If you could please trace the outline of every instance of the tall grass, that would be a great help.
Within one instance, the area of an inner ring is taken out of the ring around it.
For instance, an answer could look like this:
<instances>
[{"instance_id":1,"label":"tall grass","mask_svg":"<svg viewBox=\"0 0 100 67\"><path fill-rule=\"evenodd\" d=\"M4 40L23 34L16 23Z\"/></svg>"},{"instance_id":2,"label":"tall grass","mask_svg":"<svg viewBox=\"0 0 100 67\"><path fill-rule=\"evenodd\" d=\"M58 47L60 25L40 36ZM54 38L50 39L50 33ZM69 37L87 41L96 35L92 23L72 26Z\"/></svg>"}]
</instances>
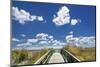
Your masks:
<instances>
[{"instance_id":1,"label":"tall grass","mask_svg":"<svg viewBox=\"0 0 100 67\"><path fill-rule=\"evenodd\" d=\"M15 64L19 63L27 58L28 54L29 53L25 50L24 49L20 50L16 50L12 51L12 59L13 63L17 63Z\"/></svg>"},{"instance_id":2,"label":"tall grass","mask_svg":"<svg viewBox=\"0 0 100 67\"><path fill-rule=\"evenodd\" d=\"M35 50L31 51L23 49L19 50L13 50L12 53L12 65L18 65L16 64L23 65L34 64L37 60L43 56L49 49L44 49L40 51L33 51Z\"/></svg>"},{"instance_id":3,"label":"tall grass","mask_svg":"<svg viewBox=\"0 0 100 67\"><path fill-rule=\"evenodd\" d=\"M95 61L96 59L96 51L95 47L93 48L84 48L71 45L68 45L63 48L67 50L75 56L82 61Z\"/></svg>"}]
</instances>

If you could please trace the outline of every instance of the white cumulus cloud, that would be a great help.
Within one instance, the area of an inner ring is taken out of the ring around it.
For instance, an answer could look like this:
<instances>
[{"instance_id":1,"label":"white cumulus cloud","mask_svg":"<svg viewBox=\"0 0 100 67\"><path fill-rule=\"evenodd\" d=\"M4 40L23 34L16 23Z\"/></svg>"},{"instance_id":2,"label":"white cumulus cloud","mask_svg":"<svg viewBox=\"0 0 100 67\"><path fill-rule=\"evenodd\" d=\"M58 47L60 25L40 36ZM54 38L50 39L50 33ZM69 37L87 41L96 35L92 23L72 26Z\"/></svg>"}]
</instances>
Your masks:
<instances>
[{"instance_id":1,"label":"white cumulus cloud","mask_svg":"<svg viewBox=\"0 0 100 67\"><path fill-rule=\"evenodd\" d=\"M49 37L48 35L48 40L49 38L52 42L54 39L54 37L50 35Z\"/></svg>"},{"instance_id":2,"label":"white cumulus cloud","mask_svg":"<svg viewBox=\"0 0 100 67\"><path fill-rule=\"evenodd\" d=\"M42 45L48 45L49 44L48 41L40 41L39 44Z\"/></svg>"},{"instance_id":3,"label":"white cumulus cloud","mask_svg":"<svg viewBox=\"0 0 100 67\"><path fill-rule=\"evenodd\" d=\"M47 40L48 34L42 33L40 33L36 35L36 38L39 40Z\"/></svg>"},{"instance_id":4,"label":"white cumulus cloud","mask_svg":"<svg viewBox=\"0 0 100 67\"><path fill-rule=\"evenodd\" d=\"M34 39L27 39L27 41L31 43L35 43L39 41L38 40L33 38Z\"/></svg>"},{"instance_id":5,"label":"white cumulus cloud","mask_svg":"<svg viewBox=\"0 0 100 67\"><path fill-rule=\"evenodd\" d=\"M16 38L12 38L12 41L20 42L20 40Z\"/></svg>"},{"instance_id":6,"label":"white cumulus cloud","mask_svg":"<svg viewBox=\"0 0 100 67\"><path fill-rule=\"evenodd\" d=\"M66 35L66 40L69 39L73 38L73 35L68 35L67 37Z\"/></svg>"},{"instance_id":7,"label":"white cumulus cloud","mask_svg":"<svg viewBox=\"0 0 100 67\"><path fill-rule=\"evenodd\" d=\"M83 36L79 37L74 37L71 35L70 35L66 36L66 38L67 44L76 45L76 46L87 47L95 47L95 36L81 37Z\"/></svg>"},{"instance_id":8,"label":"white cumulus cloud","mask_svg":"<svg viewBox=\"0 0 100 67\"><path fill-rule=\"evenodd\" d=\"M57 13L57 17L56 15L53 16L55 16L53 20L54 23L59 26L70 23L70 16L69 11L71 11L67 8L69 7L63 6L62 9L61 7Z\"/></svg>"},{"instance_id":9,"label":"white cumulus cloud","mask_svg":"<svg viewBox=\"0 0 100 67\"><path fill-rule=\"evenodd\" d=\"M68 32L71 34L73 34L73 31Z\"/></svg>"},{"instance_id":10,"label":"white cumulus cloud","mask_svg":"<svg viewBox=\"0 0 100 67\"><path fill-rule=\"evenodd\" d=\"M54 15L54 17L52 21L53 21L53 24L54 22L57 26L61 26L67 24L76 25L78 23L78 19L71 19L70 12L69 8L66 6L62 6L58 11L56 15Z\"/></svg>"},{"instance_id":11,"label":"white cumulus cloud","mask_svg":"<svg viewBox=\"0 0 100 67\"><path fill-rule=\"evenodd\" d=\"M22 47L31 46L33 44L29 42L26 42L24 43L17 44L18 47Z\"/></svg>"},{"instance_id":12,"label":"white cumulus cloud","mask_svg":"<svg viewBox=\"0 0 100 67\"><path fill-rule=\"evenodd\" d=\"M43 21L43 17L41 16L40 16L36 18L40 21Z\"/></svg>"},{"instance_id":13,"label":"white cumulus cloud","mask_svg":"<svg viewBox=\"0 0 100 67\"><path fill-rule=\"evenodd\" d=\"M19 9L18 7L12 7L12 15L13 19L19 21L19 23L24 24L28 21L32 21L36 20L39 21L43 21L43 17L41 16L32 15L27 11L23 9Z\"/></svg>"},{"instance_id":14,"label":"white cumulus cloud","mask_svg":"<svg viewBox=\"0 0 100 67\"><path fill-rule=\"evenodd\" d=\"M45 33L38 33L38 34L36 34L36 36L34 38L28 39L25 40L25 42L23 42L23 41L20 43L17 44L17 48L25 48L25 49L30 48L30 49L33 47L34 47L33 49L35 49L35 46L38 49L43 47L47 47L47 48L58 48L58 47L60 48L67 44L59 40L54 39L54 36ZM15 40L15 39L14 39ZM22 42L23 42L23 43Z\"/></svg>"},{"instance_id":15,"label":"white cumulus cloud","mask_svg":"<svg viewBox=\"0 0 100 67\"><path fill-rule=\"evenodd\" d=\"M71 19L71 25L77 25L75 24L79 23L78 19Z\"/></svg>"},{"instance_id":16,"label":"white cumulus cloud","mask_svg":"<svg viewBox=\"0 0 100 67\"><path fill-rule=\"evenodd\" d=\"M27 39L27 41L26 42L17 44L17 47L23 47L32 46L34 42L35 43L39 41L38 40L33 38L34 39Z\"/></svg>"}]
</instances>

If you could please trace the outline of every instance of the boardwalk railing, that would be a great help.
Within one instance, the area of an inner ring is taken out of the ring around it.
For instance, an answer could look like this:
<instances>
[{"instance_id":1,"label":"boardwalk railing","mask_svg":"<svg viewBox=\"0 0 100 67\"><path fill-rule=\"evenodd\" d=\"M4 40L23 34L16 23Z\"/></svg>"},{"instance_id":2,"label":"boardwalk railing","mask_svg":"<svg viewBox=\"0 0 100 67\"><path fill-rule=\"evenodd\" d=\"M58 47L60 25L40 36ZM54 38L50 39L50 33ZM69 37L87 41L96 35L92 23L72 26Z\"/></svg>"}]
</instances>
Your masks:
<instances>
[{"instance_id":1,"label":"boardwalk railing","mask_svg":"<svg viewBox=\"0 0 100 67\"><path fill-rule=\"evenodd\" d=\"M65 61L66 62L71 63L76 62L80 62L80 60L71 53L68 51L64 49L63 50L62 48L61 53Z\"/></svg>"},{"instance_id":2,"label":"boardwalk railing","mask_svg":"<svg viewBox=\"0 0 100 67\"><path fill-rule=\"evenodd\" d=\"M38 60L33 64L46 64L53 52L54 51L50 50L45 54Z\"/></svg>"},{"instance_id":3,"label":"boardwalk railing","mask_svg":"<svg viewBox=\"0 0 100 67\"><path fill-rule=\"evenodd\" d=\"M68 51L64 49L61 50L61 55L62 55L65 62L69 63L78 62L82 62L80 60L71 53ZM50 58L54 51L52 50L50 50L45 54L38 60L33 64L47 64Z\"/></svg>"}]
</instances>

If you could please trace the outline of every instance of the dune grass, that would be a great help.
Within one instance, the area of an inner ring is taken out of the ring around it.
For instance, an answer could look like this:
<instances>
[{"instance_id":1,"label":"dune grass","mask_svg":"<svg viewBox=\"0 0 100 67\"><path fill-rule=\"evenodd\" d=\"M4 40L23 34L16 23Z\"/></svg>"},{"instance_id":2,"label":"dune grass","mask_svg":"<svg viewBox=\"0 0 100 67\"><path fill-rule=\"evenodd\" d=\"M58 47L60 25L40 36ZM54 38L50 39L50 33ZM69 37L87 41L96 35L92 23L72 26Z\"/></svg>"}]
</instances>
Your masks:
<instances>
[{"instance_id":1,"label":"dune grass","mask_svg":"<svg viewBox=\"0 0 100 67\"><path fill-rule=\"evenodd\" d=\"M63 48L67 50L70 52L75 56L82 61L95 61L96 59L96 51L95 47L93 48L84 48L71 45L68 45Z\"/></svg>"},{"instance_id":2,"label":"dune grass","mask_svg":"<svg viewBox=\"0 0 100 67\"><path fill-rule=\"evenodd\" d=\"M24 65L33 64L42 56L49 50L47 49L43 49L40 51L31 51L23 49L19 50L13 50L12 53L12 65L18 65L16 64Z\"/></svg>"}]
</instances>

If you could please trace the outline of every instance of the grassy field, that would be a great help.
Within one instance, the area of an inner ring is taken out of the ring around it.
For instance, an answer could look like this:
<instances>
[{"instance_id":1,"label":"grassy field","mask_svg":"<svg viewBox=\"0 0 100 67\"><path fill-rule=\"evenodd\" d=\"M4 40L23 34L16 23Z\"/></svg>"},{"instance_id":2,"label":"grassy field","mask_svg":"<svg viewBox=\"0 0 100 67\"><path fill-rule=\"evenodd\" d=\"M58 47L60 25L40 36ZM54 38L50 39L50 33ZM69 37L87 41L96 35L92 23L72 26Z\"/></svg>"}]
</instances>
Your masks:
<instances>
[{"instance_id":1,"label":"grassy field","mask_svg":"<svg viewBox=\"0 0 100 67\"><path fill-rule=\"evenodd\" d=\"M33 51L35 50L31 51L23 49L19 50L13 50L12 53L12 65L24 65L33 64L42 56L50 49L45 49L38 51Z\"/></svg>"},{"instance_id":2,"label":"grassy field","mask_svg":"<svg viewBox=\"0 0 100 67\"><path fill-rule=\"evenodd\" d=\"M84 48L71 45L67 45L69 46L65 46L64 49L68 50L70 52L75 56L82 61L95 61L96 59L96 49L94 48Z\"/></svg>"}]
</instances>

